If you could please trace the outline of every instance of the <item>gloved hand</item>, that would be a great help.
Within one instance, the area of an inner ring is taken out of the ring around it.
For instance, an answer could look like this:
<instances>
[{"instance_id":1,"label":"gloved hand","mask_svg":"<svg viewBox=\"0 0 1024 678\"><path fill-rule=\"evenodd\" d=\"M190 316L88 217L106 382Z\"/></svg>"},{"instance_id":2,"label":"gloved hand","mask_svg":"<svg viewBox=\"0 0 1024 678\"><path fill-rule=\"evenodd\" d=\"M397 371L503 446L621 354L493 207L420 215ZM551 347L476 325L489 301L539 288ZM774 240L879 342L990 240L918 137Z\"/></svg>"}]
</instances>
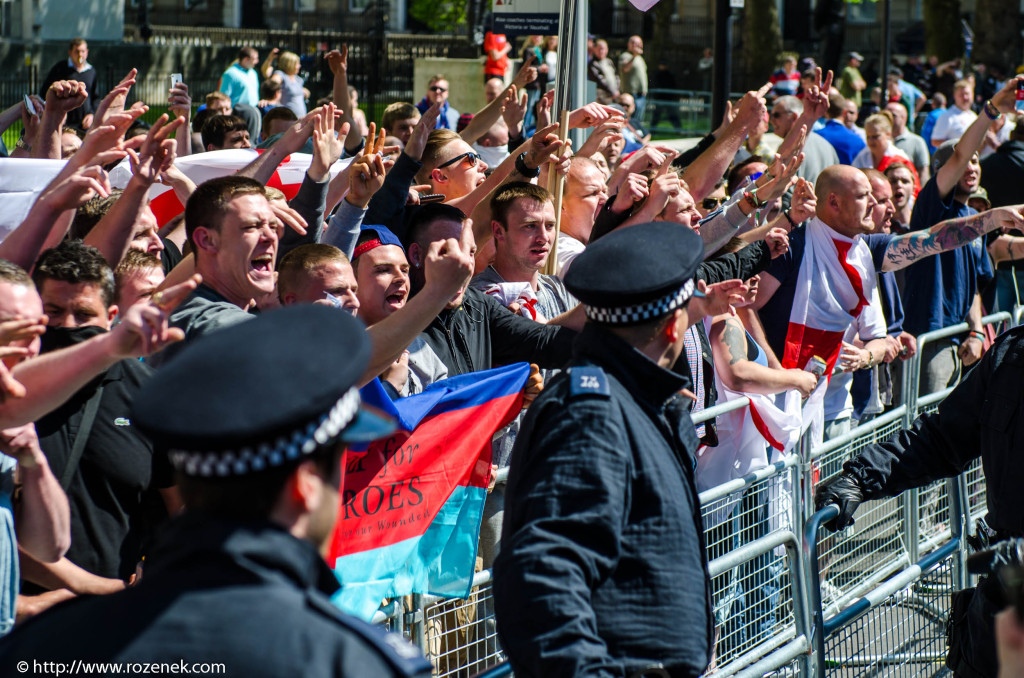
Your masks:
<instances>
[{"instance_id":1,"label":"gloved hand","mask_svg":"<svg viewBox=\"0 0 1024 678\"><path fill-rule=\"evenodd\" d=\"M815 506L818 511L829 504L836 504L840 511L839 516L825 525L831 530L838 531L854 524L853 515L864 498L862 488L854 477L847 473L843 473L835 478L820 485L815 492Z\"/></svg>"}]
</instances>

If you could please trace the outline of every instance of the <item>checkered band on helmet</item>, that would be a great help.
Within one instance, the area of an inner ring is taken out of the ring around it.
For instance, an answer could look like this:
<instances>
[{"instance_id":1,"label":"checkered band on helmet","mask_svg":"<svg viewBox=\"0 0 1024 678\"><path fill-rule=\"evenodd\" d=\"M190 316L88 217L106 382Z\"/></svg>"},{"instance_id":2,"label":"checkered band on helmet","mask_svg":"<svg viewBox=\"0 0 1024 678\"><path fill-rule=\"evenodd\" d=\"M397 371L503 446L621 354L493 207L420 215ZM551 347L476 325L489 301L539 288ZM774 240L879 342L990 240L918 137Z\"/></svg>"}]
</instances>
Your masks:
<instances>
[{"instance_id":1,"label":"checkered band on helmet","mask_svg":"<svg viewBox=\"0 0 1024 678\"><path fill-rule=\"evenodd\" d=\"M588 319L598 323L614 325L630 325L639 323L664 316L683 305L694 294L696 287L693 279L689 279L682 287L659 299L639 305L611 308L607 308L585 305L584 310Z\"/></svg>"},{"instance_id":2,"label":"checkered band on helmet","mask_svg":"<svg viewBox=\"0 0 1024 678\"><path fill-rule=\"evenodd\" d=\"M335 403L331 409L316 420L286 436L279 437L272 443L262 443L254 447L246 447L236 450L200 451L171 450L168 457L175 468L190 476L207 477L241 475L274 467L308 454L337 437L356 418L361 402L358 389L352 388Z\"/></svg>"}]
</instances>

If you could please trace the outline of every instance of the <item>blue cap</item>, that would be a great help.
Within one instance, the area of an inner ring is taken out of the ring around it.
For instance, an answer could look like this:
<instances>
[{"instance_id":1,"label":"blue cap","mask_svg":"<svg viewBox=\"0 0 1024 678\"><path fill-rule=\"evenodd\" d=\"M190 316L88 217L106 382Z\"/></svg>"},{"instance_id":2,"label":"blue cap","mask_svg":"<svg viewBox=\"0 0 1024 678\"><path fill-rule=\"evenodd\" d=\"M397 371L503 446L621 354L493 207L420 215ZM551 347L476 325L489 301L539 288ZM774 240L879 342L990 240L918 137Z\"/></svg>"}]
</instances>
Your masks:
<instances>
[{"instance_id":1,"label":"blue cap","mask_svg":"<svg viewBox=\"0 0 1024 678\"><path fill-rule=\"evenodd\" d=\"M393 245L398 247L404 249L400 240L392 231L384 226L378 225L364 225L358 238L357 245L354 250L352 258L353 261L361 255L377 247L388 245Z\"/></svg>"}]
</instances>

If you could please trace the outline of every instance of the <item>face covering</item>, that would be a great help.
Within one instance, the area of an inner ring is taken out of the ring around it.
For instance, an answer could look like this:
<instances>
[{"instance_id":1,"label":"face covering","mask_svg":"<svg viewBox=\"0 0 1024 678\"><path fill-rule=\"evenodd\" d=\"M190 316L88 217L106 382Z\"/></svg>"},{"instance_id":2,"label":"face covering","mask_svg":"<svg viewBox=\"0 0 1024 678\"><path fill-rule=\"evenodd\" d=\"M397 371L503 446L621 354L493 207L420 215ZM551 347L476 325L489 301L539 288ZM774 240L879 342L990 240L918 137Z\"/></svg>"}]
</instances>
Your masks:
<instances>
[{"instance_id":1,"label":"face covering","mask_svg":"<svg viewBox=\"0 0 1024 678\"><path fill-rule=\"evenodd\" d=\"M479 154L481 158L491 171L495 168L509 156L508 146L506 145L491 147L485 147L475 143L473 145L474 151Z\"/></svg>"},{"instance_id":2,"label":"face covering","mask_svg":"<svg viewBox=\"0 0 1024 678\"><path fill-rule=\"evenodd\" d=\"M55 327L48 327L46 331L42 336L40 352L44 353L74 345L85 341L106 331L104 328L96 326L86 326L77 328Z\"/></svg>"}]
</instances>

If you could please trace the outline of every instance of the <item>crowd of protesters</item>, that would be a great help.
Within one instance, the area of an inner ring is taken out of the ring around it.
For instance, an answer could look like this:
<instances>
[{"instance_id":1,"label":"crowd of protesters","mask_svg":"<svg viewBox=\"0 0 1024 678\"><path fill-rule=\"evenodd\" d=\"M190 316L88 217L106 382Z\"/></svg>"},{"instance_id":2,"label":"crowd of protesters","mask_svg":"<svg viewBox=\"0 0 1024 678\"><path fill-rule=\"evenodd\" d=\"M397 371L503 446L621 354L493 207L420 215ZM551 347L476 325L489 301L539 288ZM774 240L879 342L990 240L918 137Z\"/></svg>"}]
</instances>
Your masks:
<instances>
[{"instance_id":1,"label":"crowd of protesters","mask_svg":"<svg viewBox=\"0 0 1024 678\"><path fill-rule=\"evenodd\" d=\"M20 159L66 160L36 192L26 216L0 240L0 404L0 634L72 597L114 593L140 580L156 527L185 508L167 452L130 424L134 394L193 342L284 306L320 303L361 318L373 347L360 384L378 379L394 399L418 393L436 381L522 360L531 364L526 406L571 358L576 334L601 318L570 294L563 280L581 253L606 235L650 222L669 222L699 234L705 253L696 269L699 312L680 338L684 350L671 369L685 378L690 415L740 395L765 398L781 411L820 391L827 437L839 436L899 403L900 363L916 353L916 335L966 322L968 333L927 344L921 370L921 394L955 385L993 339L980 318L1021 303L1015 265L1024 258L1021 180L1024 170L1024 125L1013 124L1016 79L912 58L876 87L859 72L863 57L853 52L837 77L787 55L769 83L734 102L718 125L684 153L650 140L647 67L638 35L613 59L604 40L592 40L587 70L598 97L569 114L569 127L586 130L581 147L559 140L549 85L557 79L557 39L532 36L518 50L507 38L488 34L483 87L488 103L472 115L449 104L451 81L437 73L419 101L393 102L373 121L359 110L345 48L327 54L334 85L329 101L310 102L296 54L273 50L261 69L258 50L245 46L195 113L196 94L183 82L170 88L166 113L148 127L139 123L148 105L124 105L138 73L131 71L109 92L96 93L85 41L77 39L38 95L0 112L0 128L22 121L24 134L1 167L15 173ZM701 491L775 462L780 453L763 439L751 446L731 422L710 420L696 425L696 485ZM256 147L237 172L199 182L178 167L189 156ZM504 489L490 491L479 547L486 568L500 555ZM495 438L494 466L511 465L521 417ZM303 152L310 158L299 183L283 193L277 167ZM152 188L162 183L184 207L177 215L151 209ZM547 188L565 183L559 201Z\"/></svg>"}]
</instances>

